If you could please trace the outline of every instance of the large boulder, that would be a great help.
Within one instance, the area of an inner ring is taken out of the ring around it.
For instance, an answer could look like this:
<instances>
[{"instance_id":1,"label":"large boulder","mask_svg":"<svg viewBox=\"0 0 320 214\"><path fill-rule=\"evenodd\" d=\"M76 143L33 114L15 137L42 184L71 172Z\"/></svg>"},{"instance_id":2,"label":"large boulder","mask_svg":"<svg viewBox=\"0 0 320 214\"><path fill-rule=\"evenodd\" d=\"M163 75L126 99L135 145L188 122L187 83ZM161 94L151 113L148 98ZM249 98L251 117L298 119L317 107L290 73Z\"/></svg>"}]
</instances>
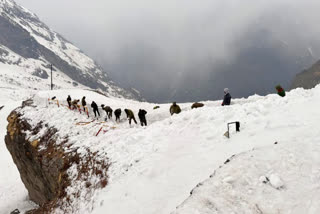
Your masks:
<instances>
[{"instance_id":1,"label":"large boulder","mask_svg":"<svg viewBox=\"0 0 320 214\"><path fill-rule=\"evenodd\" d=\"M20 173L21 178L29 194L30 199L39 205L40 208L29 213L46 213L58 208L68 212L76 198L81 196L83 192L91 192L96 189L102 188L107 185L107 178L108 160L96 160L96 153L92 153L87 147L85 154L80 155L77 147L73 148L67 137L61 138L58 131L55 127L49 127L45 121L40 121L36 124L29 124L28 120L24 116L22 110L27 106L32 108L33 100L23 101L23 106L15 110L9 115L7 119L9 123L7 129L7 134L5 138L6 145ZM66 191L71 187L77 191ZM56 142L59 137L59 143ZM78 186L72 186L77 184Z\"/></svg>"}]
</instances>

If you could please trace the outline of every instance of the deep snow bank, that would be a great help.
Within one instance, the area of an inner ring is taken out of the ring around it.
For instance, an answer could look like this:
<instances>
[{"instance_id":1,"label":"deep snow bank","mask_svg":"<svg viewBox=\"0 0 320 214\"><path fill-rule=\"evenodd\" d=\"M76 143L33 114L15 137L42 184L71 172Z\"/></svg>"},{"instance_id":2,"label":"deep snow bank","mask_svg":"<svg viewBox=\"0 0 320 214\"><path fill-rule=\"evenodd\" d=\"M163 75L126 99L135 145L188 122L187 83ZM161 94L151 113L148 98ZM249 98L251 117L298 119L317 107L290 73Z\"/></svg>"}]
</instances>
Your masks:
<instances>
[{"instance_id":1,"label":"deep snow bank","mask_svg":"<svg viewBox=\"0 0 320 214\"><path fill-rule=\"evenodd\" d=\"M276 148L294 147L292 152L299 151L294 146L298 143L307 147L310 143L319 141L319 132L317 126L319 119L318 107L320 103L320 87L310 90L298 89L288 93L286 97L282 98L277 95L257 96L234 100L232 106L220 107L221 101L205 102L204 108L191 110L191 103L181 104L182 113L171 117L169 113L169 104L160 105L160 109L153 110L154 104L129 101L124 99L108 98L89 91L77 90L64 90L40 92L33 98L37 107L24 113L30 124L35 125L40 121L45 121L48 125L56 128L61 136L68 136L69 141L74 147L85 148L78 151L82 154L86 154L86 148L106 155L111 165L108 170L109 182L106 188L93 194L91 202L88 204L85 197L78 198L78 204L85 204L72 213L88 213L90 203L91 213L111 213L124 214L131 213L166 214L175 210L177 206L188 198L191 190L200 182L207 179L224 161L232 155L250 151L254 148L269 146ZM143 128L136 124L130 127L123 113L120 123L116 123L113 119L103 124L105 112L100 112L103 116L94 122L85 115L75 111L71 111L64 106L48 105L47 98L55 96L61 101L65 100L69 93L75 99L86 95L89 105L93 99L98 105L102 104L109 105L113 108L130 108L136 113L141 108L148 110L147 118L150 125ZM226 123L234 121L241 121L241 133L231 133L231 139L224 138L223 134L226 130ZM272 174L277 175L272 179L276 185L278 176L287 187L286 176L279 174L275 168L274 173L269 171L258 171L251 180L255 181L258 173L258 183L261 176L266 176L270 178ZM272 160L277 160L282 153L271 155L272 149L266 149L265 154ZM234 176L230 175L224 182L233 182ZM82 126L78 122L91 122ZM99 135L95 136L100 128L103 128ZM269 197L262 192L261 198ZM188 213L187 209L176 211ZM236 158L231 163L237 164ZM273 144L277 141L278 145Z\"/></svg>"}]
</instances>

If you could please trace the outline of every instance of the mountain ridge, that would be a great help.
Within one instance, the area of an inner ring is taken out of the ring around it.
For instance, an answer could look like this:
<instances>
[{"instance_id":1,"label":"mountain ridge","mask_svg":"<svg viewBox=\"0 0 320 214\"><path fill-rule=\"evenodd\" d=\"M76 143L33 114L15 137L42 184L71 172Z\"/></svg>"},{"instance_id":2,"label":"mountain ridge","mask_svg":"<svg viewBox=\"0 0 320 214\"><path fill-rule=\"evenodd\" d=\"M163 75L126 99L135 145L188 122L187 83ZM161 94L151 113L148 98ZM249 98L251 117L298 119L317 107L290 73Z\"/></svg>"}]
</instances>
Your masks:
<instances>
[{"instance_id":1,"label":"mountain ridge","mask_svg":"<svg viewBox=\"0 0 320 214\"><path fill-rule=\"evenodd\" d=\"M297 74L293 80L291 85L291 89L295 89L296 88L301 87L305 89L310 89L314 87L318 84L320 83L320 60L319 60L308 69L305 70L300 73Z\"/></svg>"},{"instance_id":2,"label":"mountain ridge","mask_svg":"<svg viewBox=\"0 0 320 214\"><path fill-rule=\"evenodd\" d=\"M7 65L14 65L22 68L25 72L43 79L47 79L51 64L53 64L56 74L65 75L70 78L65 81L66 85L60 84L60 87L71 87L83 86L88 88L101 90L111 96L142 100L141 96L135 91L122 89L115 84L96 62L83 53L81 50L65 39L59 34L52 30L45 24L33 13L11 0L0 0L0 28L1 32L0 39L0 62ZM16 79L11 77L8 78Z\"/></svg>"}]
</instances>

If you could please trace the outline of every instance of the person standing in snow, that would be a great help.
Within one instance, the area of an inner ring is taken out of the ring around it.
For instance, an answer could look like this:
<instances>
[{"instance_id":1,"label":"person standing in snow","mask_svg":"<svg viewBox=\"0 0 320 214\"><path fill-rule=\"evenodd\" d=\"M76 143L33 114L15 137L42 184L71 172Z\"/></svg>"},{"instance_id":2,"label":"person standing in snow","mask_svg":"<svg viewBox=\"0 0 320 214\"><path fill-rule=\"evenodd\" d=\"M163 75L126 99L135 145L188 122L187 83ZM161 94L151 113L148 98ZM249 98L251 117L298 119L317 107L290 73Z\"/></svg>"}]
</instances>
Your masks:
<instances>
[{"instance_id":1,"label":"person standing in snow","mask_svg":"<svg viewBox=\"0 0 320 214\"><path fill-rule=\"evenodd\" d=\"M116 122L118 119L120 123L121 110L120 107L118 110L117 108L114 112L116 118Z\"/></svg>"},{"instance_id":2,"label":"person standing in snow","mask_svg":"<svg viewBox=\"0 0 320 214\"><path fill-rule=\"evenodd\" d=\"M224 90L224 98L222 104L221 105L223 106L232 104L231 103L231 96L229 92L229 90L230 89L226 88Z\"/></svg>"},{"instance_id":3,"label":"person standing in snow","mask_svg":"<svg viewBox=\"0 0 320 214\"><path fill-rule=\"evenodd\" d=\"M129 109L126 109L124 110L126 114L128 119L129 119L129 123L131 126L131 122L133 119L136 125L137 123L137 122L134 115L133 111Z\"/></svg>"},{"instance_id":4,"label":"person standing in snow","mask_svg":"<svg viewBox=\"0 0 320 214\"><path fill-rule=\"evenodd\" d=\"M177 102L173 102L173 103L170 108L170 113L171 115L175 114L179 114L181 111L181 110L180 106L175 103Z\"/></svg>"},{"instance_id":5,"label":"person standing in snow","mask_svg":"<svg viewBox=\"0 0 320 214\"><path fill-rule=\"evenodd\" d=\"M106 112L108 118L111 119L112 117L112 113L113 111L111 107L110 106L106 106L103 104L101 105L102 109Z\"/></svg>"},{"instance_id":6,"label":"person standing in snow","mask_svg":"<svg viewBox=\"0 0 320 214\"><path fill-rule=\"evenodd\" d=\"M93 101L92 100L91 107L93 108L93 112L94 112L96 118L96 114L97 112L100 117L100 115L97 104Z\"/></svg>"},{"instance_id":7,"label":"person standing in snow","mask_svg":"<svg viewBox=\"0 0 320 214\"><path fill-rule=\"evenodd\" d=\"M67 100L70 110L71 108L71 100L72 100L70 95L68 95Z\"/></svg>"},{"instance_id":8,"label":"person standing in snow","mask_svg":"<svg viewBox=\"0 0 320 214\"><path fill-rule=\"evenodd\" d=\"M147 122L146 117L147 111L146 111L143 109L139 109L138 115L141 125L141 126L145 126L143 125L147 126Z\"/></svg>"},{"instance_id":9,"label":"person standing in snow","mask_svg":"<svg viewBox=\"0 0 320 214\"><path fill-rule=\"evenodd\" d=\"M81 103L82 101L83 111L85 111L86 103L85 98L87 97L83 96L82 100Z\"/></svg>"}]
</instances>

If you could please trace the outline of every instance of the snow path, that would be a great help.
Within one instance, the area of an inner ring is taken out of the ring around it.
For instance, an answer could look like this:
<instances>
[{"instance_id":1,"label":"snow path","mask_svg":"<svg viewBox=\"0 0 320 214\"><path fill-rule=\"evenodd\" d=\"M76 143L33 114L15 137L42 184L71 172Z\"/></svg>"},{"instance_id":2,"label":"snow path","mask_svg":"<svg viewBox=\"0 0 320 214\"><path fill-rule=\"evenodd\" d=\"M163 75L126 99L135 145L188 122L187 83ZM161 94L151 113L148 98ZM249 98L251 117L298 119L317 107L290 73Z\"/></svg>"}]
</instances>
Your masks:
<instances>
[{"instance_id":1,"label":"snow path","mask_svg":"<svg viewBox=\"0 0 320 214\"><path fill-rule=\"evenodd\" d=\"M14 163L11 156L6 147L4 140L4 138L7 132L6 128L8 123L7 121L7 117L11 112L12 110L21 105L21 101L9 102L7 101L5 102L1 99L0 105L5 103L5 107L0 111L0 167L1 171L0 176L0 202L0 213L6 214L10 212L19 207L20 211L24 212L31 209L35 207L33 203L28 200L28 193L24 185L21 180L20 175L15 164Z\"/></svg>"}]
</instances>

